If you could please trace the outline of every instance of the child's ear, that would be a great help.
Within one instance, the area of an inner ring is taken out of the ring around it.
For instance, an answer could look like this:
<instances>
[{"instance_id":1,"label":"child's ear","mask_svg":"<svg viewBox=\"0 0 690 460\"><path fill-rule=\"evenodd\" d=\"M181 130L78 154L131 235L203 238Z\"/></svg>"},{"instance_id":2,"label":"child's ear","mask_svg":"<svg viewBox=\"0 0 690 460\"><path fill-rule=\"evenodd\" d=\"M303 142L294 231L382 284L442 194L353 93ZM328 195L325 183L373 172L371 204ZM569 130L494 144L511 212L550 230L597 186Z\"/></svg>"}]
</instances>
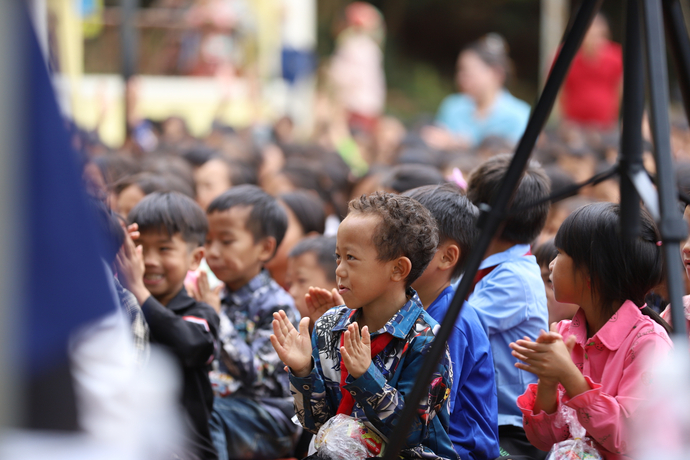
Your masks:
<instances>
[{"instance_id":1,"label":"child's ear","mask_svg":"<svg viewBox=\"0 0 690 460\"><path fill-rule=\"evenodd\" d=\"M205 249L202 245L201 247L197 247L192 250L190 255L192 259L189 270L193 271L198 269L203 258L205 254Z\"/></svg>"},{"instance_id":2,"label":"child's ear","mask_svg":"<svg viewBox=\"0 0 690 460\"><path fill-rule=\"evenodd\" d=\"M411 270L412 266L410 259L406 257L400 257L394 261L394 263L391 275L391 280L396 282L405 280L409 274Z\"/></svg>"},{"instance_id":3,"label":"child's ear","mask_svg":"<svg viewBox=\"0 0 690 460\"><path fill-rule=\"evenodd\" d=\"M438 268L443 271L454 268L458 262L461 254L461 251L458 245L453 243L447 243L449 244L444 244L439 247L439 251L441 251L441 256L438 263Z\"/></svg>"},{"instance_id":4,"label":"child's ear","mask_svg":"<svg viewBox=\"0 0 690 460\"><path fill-rule=\"evenodd\" d=\"M260 244L259 260L264 263L265 263L272 259L275 254L277 246L275 237L264 237L256 244Z\"/></svg>"}]
</instances>

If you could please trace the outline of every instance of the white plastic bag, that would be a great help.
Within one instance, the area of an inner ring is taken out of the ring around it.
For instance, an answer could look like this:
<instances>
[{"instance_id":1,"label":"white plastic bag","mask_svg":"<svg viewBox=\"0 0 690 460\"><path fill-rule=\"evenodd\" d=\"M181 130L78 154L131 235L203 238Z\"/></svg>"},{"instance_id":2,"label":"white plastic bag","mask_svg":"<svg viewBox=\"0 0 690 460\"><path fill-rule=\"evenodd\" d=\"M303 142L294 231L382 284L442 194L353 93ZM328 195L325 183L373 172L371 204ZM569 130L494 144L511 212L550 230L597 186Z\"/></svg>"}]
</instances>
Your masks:
<instances>
[{"instance_id":1,"label":"white plastic bag","mask_svg":"<svg viewBox=\"0 0 690 460\"><path fill-rule=\"evenodd\" d=\"M571 439L554 444L547 457L547 460L602 460L602 458L596 449L592 444L590 439L586 435L586 431L580 424L574 409L561 403L558 417L556 423L556 427L561 427L567 424L569 427Z\"/></svg>"},{"instance_id":2,"label":"white plastic bag","mask_svg":"<svg viewBox=\"0 0 690 460\"><path fill-rule=\"evenodd\" d=\"M360 421L350 416L338 414L327 421L320 429L315 438L314 442L319 458L331 460L359 460L382 455L384 444L380 436L366 426Z\"/></svg>"}]
</instances>

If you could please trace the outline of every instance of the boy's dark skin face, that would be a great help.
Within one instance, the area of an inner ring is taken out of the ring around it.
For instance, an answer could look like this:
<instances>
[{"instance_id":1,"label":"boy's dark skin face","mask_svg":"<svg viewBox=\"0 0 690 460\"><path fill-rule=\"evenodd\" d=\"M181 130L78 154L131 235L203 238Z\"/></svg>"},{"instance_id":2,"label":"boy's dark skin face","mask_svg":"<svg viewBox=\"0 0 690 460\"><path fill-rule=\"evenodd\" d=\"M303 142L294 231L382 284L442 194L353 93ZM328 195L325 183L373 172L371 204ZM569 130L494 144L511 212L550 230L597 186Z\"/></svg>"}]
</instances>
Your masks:
<instances>
[{"instance_id":1,"label":"boy's dark skin face","mask_svg":"<svg viewBox=\"0 0 690 460\"><path fill-rule=\"evenodd\" d=\"M424 308L428 308L445 289L451 285L453 271L459 260L461 253L459 246L454 240L446 240L440 244L432 260L422 274L411 286L416 290Z\"/></svg>"},{"instance_id":2,"label":"boy's dark skin face","mask_svg":"<svg viewBox=\"0 0 690 460\"><path fill-rule=\"evenodd\" d=\"M273 257L276 246L276 241L274 237L266 237L255 241L253 234L249 231L246 225L252 210L252 206L237 206L224 211L216 211L207 215L209 223L209 231L206 238L206 259L213 273L223 282L230 291L236 291L245 285L260 272L264 264Z\"/></svg>"},{"instance_id":3,"label":"boy's dark skin face","mask_svg":"<svg viewBox=\"0 0 690 460\"><path fill-rule=\"evenodd\" d=\"M139 246L135 247L133 240L128 236L117 258L119 276L125 287L133 293L141 306L151 296L166 306L180 291L183 287L184 280L188 271L197 269L204 255L204 247L195 247L183 239L179 232L171 236L162 228L161 230L148 230L141 232L137 242Z\"/></svg>"}]
</instances>

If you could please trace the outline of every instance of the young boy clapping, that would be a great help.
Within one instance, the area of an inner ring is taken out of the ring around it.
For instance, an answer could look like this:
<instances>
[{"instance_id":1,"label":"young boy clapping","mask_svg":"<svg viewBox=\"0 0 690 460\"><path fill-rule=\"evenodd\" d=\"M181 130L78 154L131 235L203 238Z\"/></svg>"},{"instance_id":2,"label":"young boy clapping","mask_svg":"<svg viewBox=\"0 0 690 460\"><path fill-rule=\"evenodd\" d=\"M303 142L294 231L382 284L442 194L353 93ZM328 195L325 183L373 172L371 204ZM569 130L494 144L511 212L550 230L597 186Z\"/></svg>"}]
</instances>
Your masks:
<instances>
[{"instance_id":1,"label":"young boy clapping","mask_svg":"<svg viewBox=\"0 0 690 460\"><path fill-rule=\"evenodd\" d=\"M272 343L282 360L290 369L290 379L296 412L304 428L315 433L329 419L339 413L353 416L386 438L391 435L405 402L404 398L414 384L425 354L433 341L438 324L425 312L415 292L410 286L424 270L434 255L438 242L438 232L433 218L425 208L411 198L381 193L350 201L348 216L338 228L336 250L338 289L346 304L328 311L317 321L311 339L308 332L309 318L300 321L298 333L283 312L274 314ZM448 398L452 375L447 353L436 370L427 398L420 403L419 415L407 437L401 456L405 458L457 458L448 434Z\"/></svg>"}]
</instances>

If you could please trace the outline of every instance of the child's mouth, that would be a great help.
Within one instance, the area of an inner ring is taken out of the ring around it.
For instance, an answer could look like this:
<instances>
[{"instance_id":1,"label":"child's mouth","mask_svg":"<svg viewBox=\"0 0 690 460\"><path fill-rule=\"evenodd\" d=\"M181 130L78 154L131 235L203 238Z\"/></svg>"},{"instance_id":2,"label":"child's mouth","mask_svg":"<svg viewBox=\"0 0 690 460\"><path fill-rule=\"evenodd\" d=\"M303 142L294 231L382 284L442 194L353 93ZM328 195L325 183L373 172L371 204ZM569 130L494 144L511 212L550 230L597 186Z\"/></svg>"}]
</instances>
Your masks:
<instances>
[{"instance_id":1,"label":"child's mouth","mask_svg":"<svg viewBox=\"0 0 690 460\"><path fill-rule=\"evenodd\" d=\"M343 295L348 292L349 292L350 289L342 285L339 285L338 287L340 296L341 295Z\"/></svg>"},{"instance_id":2,"label":"child's mouth","mask_svg":"<svg viewBox=\"0 0 690 460\"><path fill-rule=\"evenodd\" d=\"M161 274L145 274L143 278L144 284L147 285L156 285L162 282L164 278L165 277Z\"/></svg>"}]
</instances>

